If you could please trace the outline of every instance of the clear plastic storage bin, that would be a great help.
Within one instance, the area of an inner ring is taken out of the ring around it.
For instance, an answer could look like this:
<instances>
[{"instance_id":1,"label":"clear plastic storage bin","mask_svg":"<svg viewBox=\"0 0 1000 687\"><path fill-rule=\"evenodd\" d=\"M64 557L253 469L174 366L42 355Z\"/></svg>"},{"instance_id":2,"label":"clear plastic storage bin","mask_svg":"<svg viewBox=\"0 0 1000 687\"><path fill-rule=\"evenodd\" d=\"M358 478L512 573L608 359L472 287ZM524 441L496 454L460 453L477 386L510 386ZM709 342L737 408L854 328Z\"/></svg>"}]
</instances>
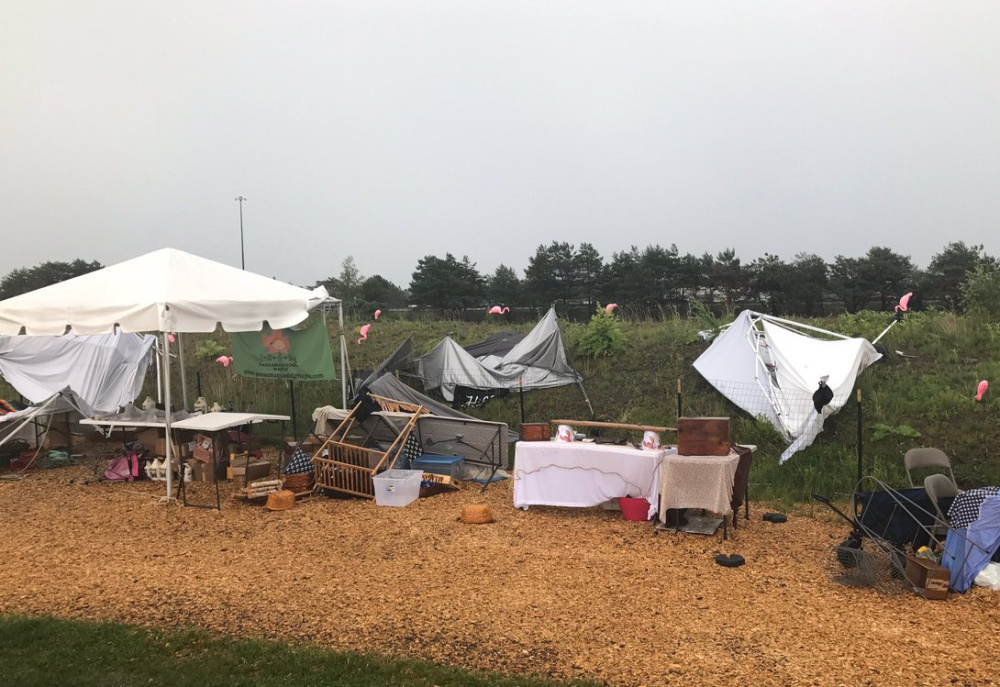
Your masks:
<instances>
[{"instance_id":1,"label":"clear plastic storage bin","mask_svg":"<svg viewBox=\"0 0 1000 687\"><path fill-rule=\"evenodd\" d=\"M380 506L405 506L419 498L422 470L401 470L391 469L372 477L374 487L376 504Z\"/></svg>"}]
</instances>

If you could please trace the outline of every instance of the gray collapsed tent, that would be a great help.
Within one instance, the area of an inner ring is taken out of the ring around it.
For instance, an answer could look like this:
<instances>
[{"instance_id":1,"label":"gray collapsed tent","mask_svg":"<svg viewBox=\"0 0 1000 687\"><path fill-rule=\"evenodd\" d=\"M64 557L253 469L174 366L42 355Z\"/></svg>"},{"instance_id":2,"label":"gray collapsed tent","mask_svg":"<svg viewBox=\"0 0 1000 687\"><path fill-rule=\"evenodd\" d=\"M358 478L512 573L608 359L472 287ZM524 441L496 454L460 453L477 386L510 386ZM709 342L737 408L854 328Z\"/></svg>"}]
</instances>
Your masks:
<instances>
[{"instance_id":1,"label":"gray collapsed tent","mask_svg":"<svg viewBox=\"0 0 1000 687\"><path fill-rule=\"evenodd\" d=\"M445 400L454 401L456 388L479 391L512 390L526 391L553 388L574 384L579 385L592 415L593 410L582 383L583 377L569 363L558 326L555 309L551 308L530 332L519 339L516 334L501 333L470 347L478 356L463 348L449 337L445 337L439 344L417 360L417 375L422 379L425 390L439 389Z\"/></svg>"}]
</instances>

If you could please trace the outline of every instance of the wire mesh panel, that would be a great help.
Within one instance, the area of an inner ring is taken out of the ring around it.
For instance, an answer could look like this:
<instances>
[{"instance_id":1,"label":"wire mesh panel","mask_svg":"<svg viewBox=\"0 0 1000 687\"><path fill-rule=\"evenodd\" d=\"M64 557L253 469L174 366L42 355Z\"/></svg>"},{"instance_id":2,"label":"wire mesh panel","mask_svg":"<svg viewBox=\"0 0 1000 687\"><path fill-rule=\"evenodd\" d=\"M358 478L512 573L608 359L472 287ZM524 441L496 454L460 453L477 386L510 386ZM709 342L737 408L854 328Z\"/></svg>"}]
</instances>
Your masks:
<instances>
[{"instance_id":1,"label":"wire mesh panel","mask_svg":"<svg viewBox=\"0 0 1000 687\"><path fill-rule=\"evenodd\" d=\"M508 458L507 433L507 424L431 416L424 416L419 419L418 424L420 442L425 452L439 454L460 455L469 463L489 466L491 469L506 467Z\"/></svg>"}]
</instances>

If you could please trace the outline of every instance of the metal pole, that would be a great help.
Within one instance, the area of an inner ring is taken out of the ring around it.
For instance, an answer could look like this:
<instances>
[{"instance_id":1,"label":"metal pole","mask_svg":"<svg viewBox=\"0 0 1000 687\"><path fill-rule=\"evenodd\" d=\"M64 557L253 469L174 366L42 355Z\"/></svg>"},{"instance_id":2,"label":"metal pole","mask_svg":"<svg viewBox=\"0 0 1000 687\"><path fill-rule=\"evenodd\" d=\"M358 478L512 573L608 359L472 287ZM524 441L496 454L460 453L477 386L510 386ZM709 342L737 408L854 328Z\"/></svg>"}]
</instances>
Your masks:
<instances>
[{"instance_id":1,"label":"metal pole","mask_svg":"<svg viewBox=\"0 0 1000 687\"><path fill-rule=\"evenodd\" d=\"M677 383L677 418L682 417L682 383L680 378L678 378Z\"/></svg>"},{"instance_id":2,"label":"metal pole","mask_svg":"<svg viewBox=\"0 0 1000 687\"><path fill-rule=\"evenodd\" d=\"M294 384L294 380L289 380L289 381L291 416L291 420L293 432L293 436L297 442L299 438L297 430L296 410Z\"/></svg>"},{"instance_id":3,"label":"metal pole","mask_svg":"<svg viewBox=\"0 0 1000 687\"><path fill-rule=\"evenodd\" d=\"M242 209L242 203L247 200L246 198L241 195L234 199L239 202L240 232L241 260L241 269L245 269L244 244L243 222Z\"/></svg>"},{"instance_id":4,"label":"metal pole","mask_svg":"<svg viewBox=\"0 0 1000 687\"><path fill-rule=\"evenodd\" d=\"M179 355L179 360L180 366L183 409L187 409L190 407L188 403L188 391L186 375L186 369L184 353L183 338L181 333L177 332L177 340Z\"/></svg>"},{"instance_id":5,"label":"metal pole","mask_svg":"<svg viewBox=\"0 0 1000 687\"><path fill-rule=\"evenodd\" d=\"M170 363L168 333L164 331L163 338L164 360L163 364L164 372L165 434L166 444L165 448L166 472L166 501L172 500L173 474L173 465L171 430L171 402Z\"/></svg>"},{"instance_id":6,"label":"metal pole","mask_svg":"<svg viewBox=\"0 0 1000 687\"><path fill-rule=\"evenodd\" d=\"M858 484L863 478L864 467L863 458L863 415L862 392L860 388L856 390L857 406L857 434Z\"/></svg>"},{"instance_id":7,"label":"metal pole","mask_svg":"<svg viewBox=\"0 0 1000 687\"><path fill-rule=\"evenodd\" d=\"M342 409L346 409L347 405L347 400L346 396L348 381L348 368L345 345L346 341L344 328L343 309L342 300L338 304L339 347L340 349L341 375Z\"/></svg>"}]
</instances>

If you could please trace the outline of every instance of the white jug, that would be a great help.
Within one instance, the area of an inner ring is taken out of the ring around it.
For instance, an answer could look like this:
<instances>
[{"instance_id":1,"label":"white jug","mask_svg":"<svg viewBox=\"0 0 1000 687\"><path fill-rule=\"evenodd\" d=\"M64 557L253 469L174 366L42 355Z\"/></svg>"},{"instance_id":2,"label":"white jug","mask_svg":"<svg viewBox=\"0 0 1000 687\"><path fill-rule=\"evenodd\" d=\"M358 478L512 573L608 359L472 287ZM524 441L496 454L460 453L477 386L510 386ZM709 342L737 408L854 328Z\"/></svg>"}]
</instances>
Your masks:
<instances>
[{"instance_id":1,"label":"white jug","mask_svg":"<svg viewBox=\"0 0 1000 687\"><path fill-rule=\"evenodd\" d=\"M218 402L214 402L211 408L211 412L221 412L222 408Z\"/></svg>"},{"instance_id":2,"label":"white jug","mask_svg":"<svg viewBox=\"0 0 1000 687\"><path fill-rule=\"evenodd\" d=\"M157 457L147 465L147 473L152 480L158 481L165 478L165 474L162 461Z\"/></svg>"},{"instance_id":3,"label":"white jug","mask_svg":"<svg viewBox=\"0 0 1000 687\"><path fill-rule=\"evenodd\" d=\"M208 406L207 402L204 396L199 396L193 405L193 409L202 413L207 412Z\"/></svg>"},{"instance_id":4,"label":"white jug","mask_svg":"<svg viewBox=\"0 0 1000 687\"><path fill-rule=\"evenodd\" d=\"M156 408L156 402L148 395L144 401L143 400L142 407L143 410L150 410Z\"/></svg>"}]
</instances>

